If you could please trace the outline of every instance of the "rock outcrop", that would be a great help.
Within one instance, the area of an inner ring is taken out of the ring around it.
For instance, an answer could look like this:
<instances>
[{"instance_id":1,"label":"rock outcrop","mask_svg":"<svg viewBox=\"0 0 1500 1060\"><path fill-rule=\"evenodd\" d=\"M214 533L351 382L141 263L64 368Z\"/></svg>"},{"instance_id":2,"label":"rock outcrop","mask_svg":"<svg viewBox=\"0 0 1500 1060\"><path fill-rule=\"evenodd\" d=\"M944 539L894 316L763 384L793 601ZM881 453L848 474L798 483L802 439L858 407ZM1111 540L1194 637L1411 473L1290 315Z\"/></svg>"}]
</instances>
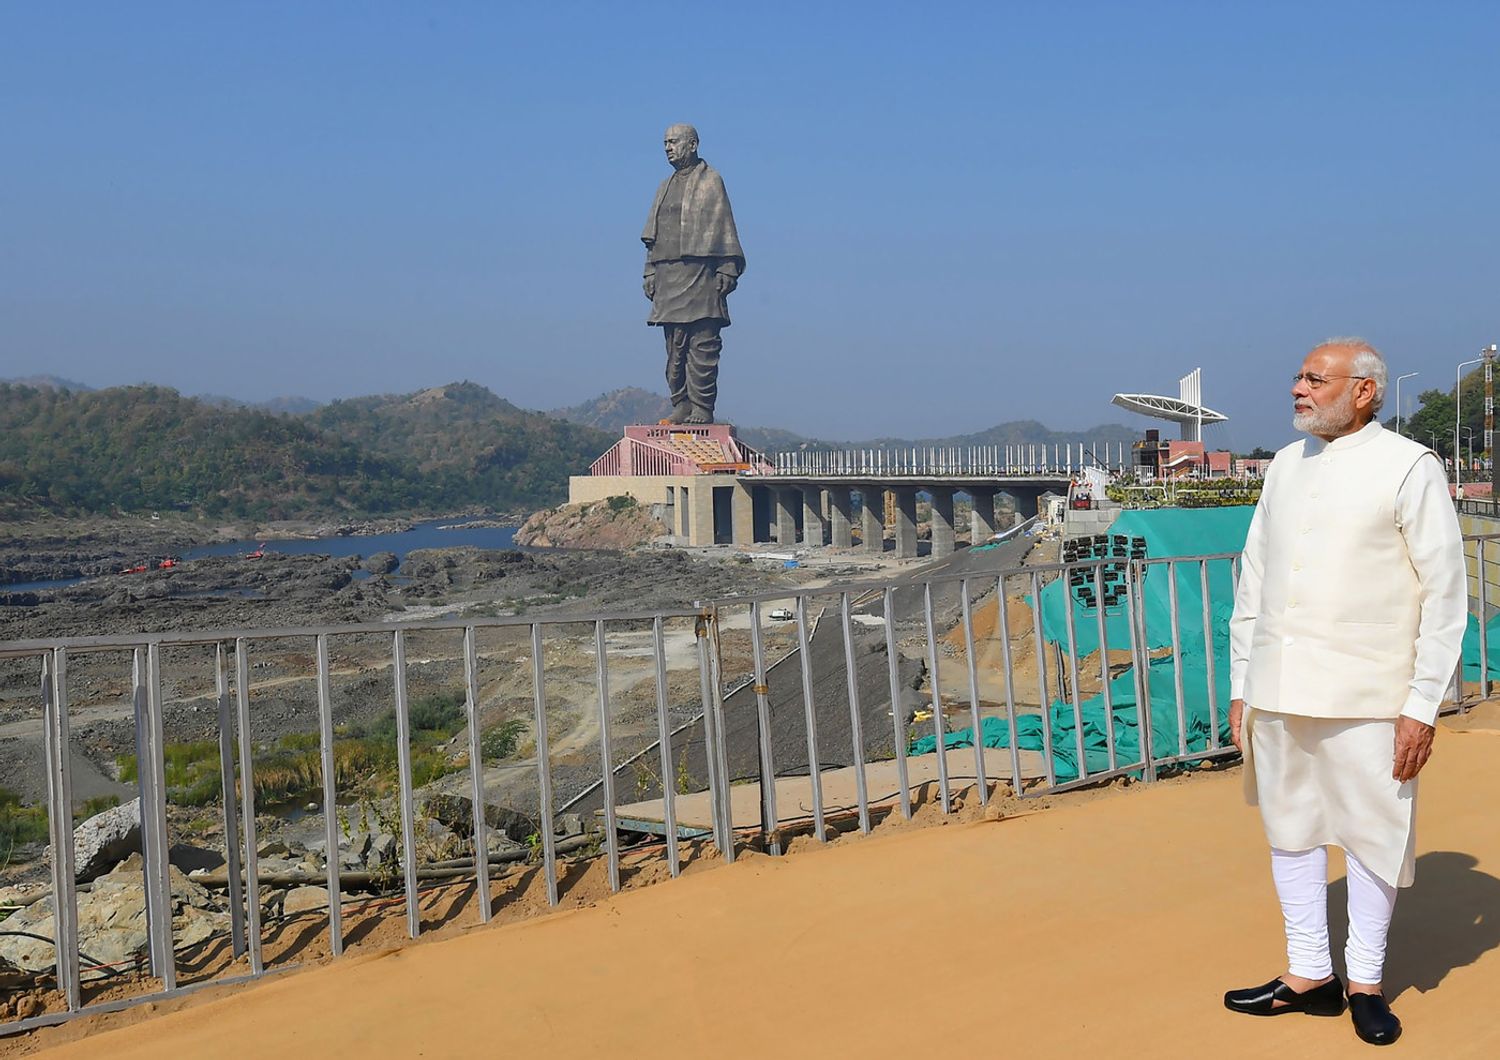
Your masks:
<instances>
[{"instance_id":1,"label":"rock outcrop","mask_svg":"<svg viewBox=\"0 0 1500 1060\"><path fill-rule=\"evenodd\" d=\"M570 548L628 549L645 545L668 533L668 528L652 515L649 508L638 504L631 498L619 497L582 505L567 505L534 513L517 531L514 539L516 544L535 547Z\"/></svg>"}]
</instances>

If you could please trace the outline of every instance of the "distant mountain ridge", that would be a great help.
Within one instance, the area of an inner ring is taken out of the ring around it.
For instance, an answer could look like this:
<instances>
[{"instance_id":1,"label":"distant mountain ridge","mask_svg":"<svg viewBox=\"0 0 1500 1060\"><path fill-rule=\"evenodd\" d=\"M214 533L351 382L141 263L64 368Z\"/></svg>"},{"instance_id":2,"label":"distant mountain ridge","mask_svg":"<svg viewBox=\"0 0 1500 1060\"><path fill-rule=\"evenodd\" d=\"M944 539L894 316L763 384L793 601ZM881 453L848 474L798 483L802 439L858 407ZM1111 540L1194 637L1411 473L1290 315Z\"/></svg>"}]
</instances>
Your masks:
<instances>
[{"instance_id":1,"label":"distant mountain ridge","mask_svg":"<svg viewBox=\"0 0 1500 1060\"><path fill-rule=\"evenodd\" d=\"M932 438L883 437L860 441L819 440L778 428L737 425L739 436L756 448L770 453L806 449L960 447L990 445L1044 444L1048 445L1129 443L1138 439L1143 431L1117 424L1104 424L1080 430L1052 430L1034 419L1003 422L980 432ZM550 415L617 434L628 424L655 423L672 409L668 398L637 387L628 387L609 392L575 406L554 410Z\"/></svg>"},{"instance_id":2,"label":"distant mountain ridge","mask_svg":"<svg viewBox=\"0 0 1500 1060\"><path fill-rule=\"evenodd\" d=\"M18 386L25 386L41 389L66 390L77 392L87 392L96 389L90 386L50 374L42 374L28 377L21 377L5 379L0 379L0 384L8 384Z\"/></svg>"},{"instance_id":3,"label":"distant mountain ridge","mask_svg":"<svg viewBox=\"0 0 1500 1060\"><path fill-rule=\"evenodd\" d=\"M611 391L574 406L553 410L548 414L568 421L618 434L626 425L655 423L670 414L672 407L669 398L637 387L626 387Z\"/></svg>"}]
</instances>

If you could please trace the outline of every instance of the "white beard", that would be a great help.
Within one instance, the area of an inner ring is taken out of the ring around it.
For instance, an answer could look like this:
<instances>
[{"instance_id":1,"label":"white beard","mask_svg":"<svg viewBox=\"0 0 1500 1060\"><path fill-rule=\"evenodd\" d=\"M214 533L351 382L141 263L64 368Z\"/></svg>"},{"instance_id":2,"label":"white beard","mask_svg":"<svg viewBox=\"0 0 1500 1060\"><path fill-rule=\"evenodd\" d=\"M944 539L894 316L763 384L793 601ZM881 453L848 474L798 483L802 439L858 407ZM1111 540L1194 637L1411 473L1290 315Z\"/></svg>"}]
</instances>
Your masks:
<instances>
[{"instance_id":1,"label":"white beard","mask_svg":"<svg viewBox=\"0 0 1500 1060\"><path fill-rule=\"evenodd\" d=\"M1346 391L1345 397L1335 404L1325 406L1304 412L1294 412L1292 423L1294 429L1301 432L1318 435L1337 436L1344 434L1355 421L1354 393L1352 388Z\"/></svg>"}]
</instances>

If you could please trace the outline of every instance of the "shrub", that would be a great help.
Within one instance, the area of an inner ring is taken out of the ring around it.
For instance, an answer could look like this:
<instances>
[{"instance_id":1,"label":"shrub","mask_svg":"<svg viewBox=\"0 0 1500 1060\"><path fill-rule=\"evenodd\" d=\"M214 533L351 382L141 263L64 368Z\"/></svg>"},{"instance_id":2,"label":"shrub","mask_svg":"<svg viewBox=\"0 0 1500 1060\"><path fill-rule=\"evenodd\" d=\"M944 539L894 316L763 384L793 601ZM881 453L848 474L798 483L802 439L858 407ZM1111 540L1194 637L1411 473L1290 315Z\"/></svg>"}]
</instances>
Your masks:
<instances>
[{"instance_id":1,"label":"shrub","mask_svg":"<svg viewBox=\"0 0 1500 1060\"><path fill-rule=\"evenodd\" d=\"M634 497L627 495L617 495L606 498L606 504L609 510L614 513L620 513L637 507L637 502Z\"/></svg>"},{"instance_id":2,"label":"shrub","mask_svg":"<svg viewBox=\"0 0 1500 1060\"><path fill-rule=\"evenodd\" d=\"M495 760L508 758L515 754L521 733L526 729L526 722L516 717L481 733L480 749L481 757L486 760Z\"/></svg>"}]
</instances>

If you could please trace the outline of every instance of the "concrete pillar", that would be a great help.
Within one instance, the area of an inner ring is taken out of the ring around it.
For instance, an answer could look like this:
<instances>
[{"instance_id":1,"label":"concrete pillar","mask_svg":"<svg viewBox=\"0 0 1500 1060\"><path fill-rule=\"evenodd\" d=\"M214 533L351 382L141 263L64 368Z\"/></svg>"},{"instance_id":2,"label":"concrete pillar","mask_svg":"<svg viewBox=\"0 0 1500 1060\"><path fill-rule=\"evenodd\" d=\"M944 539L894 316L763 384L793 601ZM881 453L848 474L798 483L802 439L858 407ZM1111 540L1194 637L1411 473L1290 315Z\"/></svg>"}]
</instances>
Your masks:
<instances>
[{"instance_id":1,"label":"concrete pillar","mask_svg":"<svg viewBox=\"0 0 1500 1060\"><path fill-rule=\"evenodd\" d=\"M953 553L955 545L954 514L954 490L950 487L934 486L929 491L932 499L931 508L931 555L934 559L946 557Z\"/></svg>"},{"instance_id":2,"label":"concrete pillar","mask_svg":"<svg viewBox=\"0 0 1500 1060\"><path fill-rule=\"evenodd\" d=\"M912 487L899 487L894 490L896 498L895 550L897 558L916 558L918 554L917 542L916 513L917 490Z\"/></svg>"},{"instance_id":3,"label":"concrete pillar","mask_svg":"<svg viewBox=\"0 0 1500 1060\"><path fill-rule=\"evenodd\" d=\"M829 503L831 532L830 543L835 548L852 548L852 503L851 490L846 487L830 487L827 491Z\"/></svg>"},{"instance_id":4,"label":"concrete pillar","mask_svg":"<svg viewBox=\"0 0 1500 1060\"><path fill-rule=\"evenodd\" d=\"M753 497L750 489L743 482L737 482L734 489L732 513L732 528L733 544L740 546L754 544Z\"/></svg>"},{"instance_id":5,"label":"concrete pillar","mask_svg":"<svg viewBox=\"0 0 1500 1060\"><path fill-rule=\"evenodd\" d=\"M795 505L800 502L800 490L789 488L776 488L775 495L777 541L780 546L787 547L796 544L796 520Z\"/></svg>"},{"instance_id":6,"label":"concrete pillar","mask_svg":"<svg viewBox=\"0 0 1500 1060\"><path fill-rule=\"evenodd\" d=\"M678 488L677 506L680 525L678 529L678 537L683 544L690 543L692 524L690 513L691 507L691 497L698 492L698 488L691 490L686 485Z\"/></svg>"},{"instance_id":7,"label":"concrete pillar","mask_svg":"<svg viewBox=\"0 0 1500 1060\"><path fill-rule=\"evenodd\" d=\"M688 539L690 546L710 546L715 544L715 535L712 485L706 483L701 485L695 485L692 491L692 501L691 532Z\"/></svg>"},{"instance_id":8,"label":"concrete pillar","mask_svg":"<svg viewBox=\"0 0 1500 1060\"><path fill-rule=\"evenodd\" d=\"M825 521L823 513L822 490L815 487L802 490L803 504L803 544L821 548L825 543Z\"/></svg>"},{"instance_id":9,"label":"concrete pillar","mask_svg":"<svg viewBox=\"0 0 1500 1060\"><path fill-rule=\"evenodd\" d=\"M997 530L995 507L995 491L977 488L968 489L972 501L970 541L972 546L984 544Z\"/></svg>"},{"instance_id":10,"label":"concrete pillar","mask_svg":"<svg viewBox=\"0 0 1500 1060\"><path fill-rule=\"evenodd\" d=\"M879 487L861 487L862 511L862 535L864 548L870 551L884 552L884 490Z\"/></svg>"}]
</instances>

